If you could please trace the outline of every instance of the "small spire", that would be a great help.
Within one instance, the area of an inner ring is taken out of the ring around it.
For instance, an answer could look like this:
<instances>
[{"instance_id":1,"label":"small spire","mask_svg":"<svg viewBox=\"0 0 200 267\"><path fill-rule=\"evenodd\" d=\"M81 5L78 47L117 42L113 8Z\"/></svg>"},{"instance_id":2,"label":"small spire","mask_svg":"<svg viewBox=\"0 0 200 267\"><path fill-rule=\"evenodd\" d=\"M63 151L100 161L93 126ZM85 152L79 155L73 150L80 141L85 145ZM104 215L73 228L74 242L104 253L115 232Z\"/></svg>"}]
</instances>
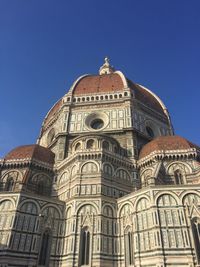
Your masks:
<instances>
[{"instance_id":1,"label":"small spire","mask_svg":"<svg viewBox=\"0 0 200 267\"><path fill-rule=\"evenodd\" d=\"M108 56L107 58L106 56L104 59L104 64L100 67L99 72L100 75L113 73L115 71L114 67L110 65L109 60Z\"/></svg>"}]
</instances>

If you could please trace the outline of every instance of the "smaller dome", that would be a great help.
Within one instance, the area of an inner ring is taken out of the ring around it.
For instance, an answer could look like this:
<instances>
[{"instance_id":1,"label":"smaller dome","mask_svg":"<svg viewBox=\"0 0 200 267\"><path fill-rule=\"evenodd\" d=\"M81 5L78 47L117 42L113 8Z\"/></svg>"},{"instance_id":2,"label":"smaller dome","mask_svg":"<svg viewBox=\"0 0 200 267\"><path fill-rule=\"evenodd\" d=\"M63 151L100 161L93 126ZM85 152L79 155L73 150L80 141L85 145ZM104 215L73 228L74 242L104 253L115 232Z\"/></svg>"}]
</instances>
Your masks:
<instances>
[{"instance_id":1,"label":"smaller dome","mask_svg":"<svg viewBox=\"0 0 200 267\"><path fill-rule=\"evenodd\" d=\"M17 147L12 150L4 157L5 161L10 160L31 159L33 159L50 164L54 164L54 160L55 154L49 149L36 144L33 145L26 145Z\"/></svg>"},{"instance_id":2,"label":"smaller dome","mask_svg":"<svg viewBox=\"0 0 200 267\"><path fill-rule=\"evenodd\" d=\"M175 136L160 136L156 138L150 142L143 146L143 147L140 152L139 159L143 158L151 154L152 152L157 151L162 151L180 150L184 150L194 148L200 149L198 146L190 142L184 138L180 136Z\"/></svg>"}]
</instances>

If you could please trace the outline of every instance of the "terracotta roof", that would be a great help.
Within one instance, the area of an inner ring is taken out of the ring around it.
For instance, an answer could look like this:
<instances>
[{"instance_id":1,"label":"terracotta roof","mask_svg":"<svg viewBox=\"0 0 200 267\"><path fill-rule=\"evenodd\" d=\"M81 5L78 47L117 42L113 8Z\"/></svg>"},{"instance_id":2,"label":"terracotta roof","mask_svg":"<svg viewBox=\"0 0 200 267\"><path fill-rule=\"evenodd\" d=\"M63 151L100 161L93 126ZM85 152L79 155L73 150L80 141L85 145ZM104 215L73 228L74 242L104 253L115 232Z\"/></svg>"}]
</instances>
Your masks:
<instances>
[{"instance_id":1,"label":"terracotta roof","mask_svg":"<svg viewBox=\"0 0 200 267\"><path fill-rule=\"evenodd\" d=\"M54 162L54 160L55 154L49 149L36 144L32 145L28 145L20 146L12 150L6 155L4 159L7 160L16 160L29 158L38 160L49 164L53 164Z\"/></svg>"},{"instance_id":2,"label":"terracotta roof","mask_svg":"<svg viewBox=\"0 0 200 267\"><path fill-rule=\"evenodd\" d=\"M57 101L55 105L52 107L47 115L46 120L45 118L45 123L47 123L55 114L60 108L62 105L62 97L61 99Z\"/></svg>"},{"instance_id":3,"label":"terracotta roof","mask_svg":"<svg viewBox=\"0 0 200 267\"><path fill-rule=\"evenodd\" d=\"M124 85L122 79L119 74L115 73L110 73L112 74L94 75L90 75L86 76L79 81L77 85L76 83L73 93L74 91L74 95L90 94L95 93L114 92L120 91L124 89Z\"/></svg>"},{"instance_id":4,"label":"terracotta roof","mask_svg":"<svg viewBox=\"0 0 200 267\"><path fill-rule=\"evenodd\" d=\"M151 109L155 110L160 113L164 113L162 107L156 98L150 93L139 85L134 83L131 81L127 79L129 87L134 91L135 97L138 100L150 108L153 108Z\"/></svg>"},{"instance_id":5,"label":"terracotta roof","mask_svg":"<svg viewBox=\"0 0 200 267\"><path fill-rule=\"evenodd\" d=\"M74 96L95 94L100 93L113 93L124 90L124 84L122 78L119 73L114 72L114 73L98 75L89 75L85 76L78 81L75 85L73 91ZM139 85L132 82L124 77L126 80L128 85L134 92L135 98L142 103L148 107L153 109L162 114L166 115L164 112L162 107L158 100L149 92ZM62 97L50 110L45 119L44 124L43 130L45 130L45 127L51 119L60 109L62 105Z\"/></svg>"},{"instance_id":6,"label":"terracotta roof","mask_svg":"<svg viewBox=\"0 0 200 267\"><path fill-rule=\"evenodd\" d=\"M184 138L180 136L162 136L155 138L155 139L143 146L143 147L140 152L139 159L143 158L155 151L161 151L178 150L182 150L194 148L200 149L199 148L197 145L193 144Z\"/></svg>"}]
</instances>

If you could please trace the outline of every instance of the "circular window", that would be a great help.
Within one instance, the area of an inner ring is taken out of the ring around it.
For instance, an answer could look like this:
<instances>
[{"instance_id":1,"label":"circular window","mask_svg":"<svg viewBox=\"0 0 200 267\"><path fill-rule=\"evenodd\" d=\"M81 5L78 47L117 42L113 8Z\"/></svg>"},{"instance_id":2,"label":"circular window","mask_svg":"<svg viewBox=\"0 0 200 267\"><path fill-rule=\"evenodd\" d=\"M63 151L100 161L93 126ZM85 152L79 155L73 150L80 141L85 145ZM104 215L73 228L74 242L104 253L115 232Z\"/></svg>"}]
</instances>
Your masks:
<instances>
[{"instance_id":1,"label":"circular window","mask_svg":"<svg viewBox=\"0 0 200 267\"><path fill-rule=\"evenodd\" d=\"M151 137L153 138L154 137L154 133L152 129L152 127L151 129L148 125L146 128L146 130L147 134Z\"/></svg>"},{"instance_id":2,"label":"circular window","mask_svg":"<svg viewBox=\"0 0 200 267\"><path fill-rule=\"evenodd\" d=\"M92 121L90 126L92 127L90 128L97 129L95 130L100 129L104 126L104 123L102 119L96 119Z\"/></svg>"},{"instance_id":3,"label":"circular window","mask_svg":"<svg viewBox=\"0 0 200 267\"><path fill-rule=\"evenodd\" d=\"M88 114L88 115L85 119L85 125L88 130L91 131L91 130L96 131L101 131L108 125L109 121L109 119L106 113L97 111L97 112L92 113Z\"/></svg>"}]
</instances>

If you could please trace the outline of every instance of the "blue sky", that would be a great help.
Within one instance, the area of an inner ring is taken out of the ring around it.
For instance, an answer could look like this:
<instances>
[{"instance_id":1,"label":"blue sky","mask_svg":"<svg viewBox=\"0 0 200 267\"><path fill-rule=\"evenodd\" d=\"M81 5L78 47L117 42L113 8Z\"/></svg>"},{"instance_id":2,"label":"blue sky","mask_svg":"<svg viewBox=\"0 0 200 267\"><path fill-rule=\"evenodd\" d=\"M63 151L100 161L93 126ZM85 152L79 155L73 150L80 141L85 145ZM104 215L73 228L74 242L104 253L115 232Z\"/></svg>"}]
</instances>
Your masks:
<instances>
[{"instance_id":1,"label":"blue sky","mask_svg":"<svg viewBox=\"0 0 200 267\"><path fill-rule=\"evenodd\" d=\"M128 78L147 87L160 96L168 108L171 115L176 134L182 135L196 144L200 144L200 122L199 118L200 94L200 76L199 72L200 60L200 0L170 0L122 0L101 1L93 0L81 0L77 1L57 0L0 0L0 138L0 158L18 145L35 143L44 117L52 105L65 94L74 80L81 75L87 73L96 73L103 62L103 58L107 55L116 69L123 71Z\"/></svg>"}]
</instances>

